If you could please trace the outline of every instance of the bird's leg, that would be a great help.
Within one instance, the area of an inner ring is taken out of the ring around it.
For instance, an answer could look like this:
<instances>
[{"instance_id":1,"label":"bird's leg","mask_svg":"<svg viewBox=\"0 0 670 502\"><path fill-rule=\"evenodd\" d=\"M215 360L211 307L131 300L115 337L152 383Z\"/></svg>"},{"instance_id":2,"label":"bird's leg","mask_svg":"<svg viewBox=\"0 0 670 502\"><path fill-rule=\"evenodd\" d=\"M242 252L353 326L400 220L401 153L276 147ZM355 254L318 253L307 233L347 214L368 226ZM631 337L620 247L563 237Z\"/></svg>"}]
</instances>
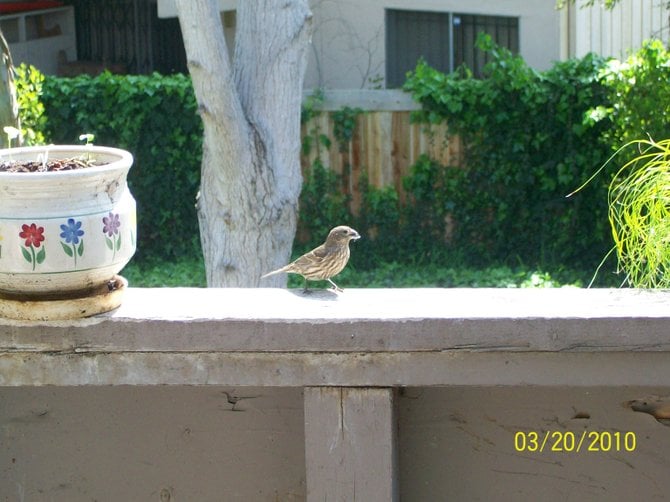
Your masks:
<instances>
[{"instance_id":1,"label":"bird's leg","mask_svg":"<svg viewBox=\"0 0 670 502\"><path fill-rule=\"evenodd\" d=\"M343 292L343 289L336 285L331 279L327 279L328 283L329 281L332 286L335 291Z\"/></svg>"},{"instance_id":2,"label":"bird's leg","mask_svg":"<svg viewBox=\"0 0 670 502\"><path fill-rule=\"evenodd\" d=\"M308 281L305 277L304 280L303 294L308 294L312 291L309 290L309 286Z\"/></svg>"}]
</instances>

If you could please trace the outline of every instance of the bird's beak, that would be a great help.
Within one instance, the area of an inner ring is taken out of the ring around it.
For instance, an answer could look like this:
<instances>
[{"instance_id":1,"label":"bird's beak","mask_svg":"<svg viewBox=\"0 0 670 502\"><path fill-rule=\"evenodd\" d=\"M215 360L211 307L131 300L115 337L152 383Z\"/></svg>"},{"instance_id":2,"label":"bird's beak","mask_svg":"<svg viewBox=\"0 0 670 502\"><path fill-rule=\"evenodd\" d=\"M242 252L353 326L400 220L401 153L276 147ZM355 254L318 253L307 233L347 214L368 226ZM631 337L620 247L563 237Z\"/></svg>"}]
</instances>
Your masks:
<instances>
[{"instance_id":1,"label":"bird's beak","mask_svg":"<svg viewBox=\"0 0 670 502\"><path fill-rule=\"evenodd\" d=\"M354 230L352 230L350 235L352 240L357 240L361 238L360 234Z\"/></svg>"}]
</instances>

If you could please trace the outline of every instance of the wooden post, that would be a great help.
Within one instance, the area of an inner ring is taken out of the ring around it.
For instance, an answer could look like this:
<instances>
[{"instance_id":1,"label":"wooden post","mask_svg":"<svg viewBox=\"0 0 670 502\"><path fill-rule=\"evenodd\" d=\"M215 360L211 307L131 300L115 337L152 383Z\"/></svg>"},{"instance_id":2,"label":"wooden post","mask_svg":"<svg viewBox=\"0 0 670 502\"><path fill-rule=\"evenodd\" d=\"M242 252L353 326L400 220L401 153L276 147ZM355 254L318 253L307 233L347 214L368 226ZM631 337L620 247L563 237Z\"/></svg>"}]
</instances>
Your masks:
<instances>
[{"instance_id":1,"label":"wooden post","mask_svg":"<svg viewBox=\"0 0 670 502\"><path fill-rule=\"evenodd\" d=\"M307 502L364 500L369 501L398 501L397 476L395 404L394 390L389 388L321 387L306 387L304 393Z\"/></svg>"}]
</instances>

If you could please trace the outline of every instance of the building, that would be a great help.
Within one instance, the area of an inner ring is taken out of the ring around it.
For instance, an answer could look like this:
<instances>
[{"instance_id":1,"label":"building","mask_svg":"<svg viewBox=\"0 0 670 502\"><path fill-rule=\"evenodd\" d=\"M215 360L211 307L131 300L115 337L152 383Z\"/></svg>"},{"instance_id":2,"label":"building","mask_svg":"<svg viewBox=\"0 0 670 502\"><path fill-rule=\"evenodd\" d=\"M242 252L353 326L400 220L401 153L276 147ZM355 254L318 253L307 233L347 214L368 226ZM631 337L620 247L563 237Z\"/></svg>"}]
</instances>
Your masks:
<instances>
[{"instance_id":1,"label":"building","mask_svg":"<svg viewBox=\"0 0 670 502\"><path fill-rule=\"evenodd\" d=\"M406 72L414 67L419 56L426 58L433 66L448 71L464 63L477 74L481 71L486 58L473 46L479 31L486 31L499 44L521 55L531 66L541 70L549 68L554 61L576 56L580 57L591 51L606 56L625 58L630 51L639 48L645 39L655 37L668 41L668 3L657 0L623 0L611 11L597 5L583 9L580 0L561 9L556 9L556 0L413 0L313 0L314 28L313 44L305 81L305 88L323 87L335 89L358 88L393 88L401 85ZM219 0L228 40L233 38L236 0ZM176 16L173 0L158 0L158 17Z\"/></svg>"},{"instance_id":2,"label":"building","mask_svg":"<svg viewBox=\"0 0 670 502\"><path fill-rule=\"evenodd\" d=\"M432 65L447 72L463 63L479 74L485 62L484 56L473 45L480 30L489 33L497 43L521 55L531 66L541 70L549 68L553 62L593 51L605 56L625 57L628 52L639 48L645 38L656 37L668 40L668 3L660 0L623 0L610 12L597 5L587 8L571 4L559 11L555 0L323 0L311 0L314 17L314 35L305 82L305 88L323 87L332 89L391 88L401 86L406 72L414 67L418 57L424 57ZM73 74L84 71L95 72L106 67L119 72L137 73L186 71L184 50L173 0L65 0L58 2L0 2L0 26L8 37L15 59L33 62L47 73ZM229 50L234 42L237 0L218 0ZM3 12L3 6L49 4L63 6L20 14ZM23 29L13 20L20 16L26 19Z\"/></svg>"}]
</instances>

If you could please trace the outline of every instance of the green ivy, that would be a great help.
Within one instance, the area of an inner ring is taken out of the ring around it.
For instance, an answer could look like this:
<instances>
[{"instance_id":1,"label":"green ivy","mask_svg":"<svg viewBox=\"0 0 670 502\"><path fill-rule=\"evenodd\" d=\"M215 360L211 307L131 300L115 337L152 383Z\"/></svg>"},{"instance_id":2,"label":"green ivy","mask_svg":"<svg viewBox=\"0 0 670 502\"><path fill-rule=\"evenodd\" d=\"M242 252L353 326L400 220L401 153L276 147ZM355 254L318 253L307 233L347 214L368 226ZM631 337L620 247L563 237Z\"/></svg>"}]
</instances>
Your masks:
<instances>
[{"instance_id":1,"label":"green ivy","mask_svg":"<svg viewBox=\"0 0 670 502\"><path fill-rule=\"evenodd\" d=\"M356 242L356 253L351 261L355 266L365 269L373 268L381 262L392 262L405 257L407 253L411 253L411 249L407 249L406 243L401 239L401 208L398 195L393 186L378 188L369 184L367 177L364 173L359 180L359 190L361 194L361 206L357 215L350 218L356 228L364 238Z\"/></svg>"},{"instance_id":2,"label":"green ivy","mask_svg":"<svg viewBox=\"0 0 670 502\"><path fill-rule=\"evenodd\" d=\"M341 184L341 179L332 171L324 167L318 159L308 168L304 174L303 186L300 197L299 226L299 239L302 243L301 250L320 244L331 229L336 226L351 220L348 204L348 198L344 195Z\"/></svg>"},{"instance_id":3,"label":"green ivy","mask_svg":"<svg viewBox=\"0 0 670 502\"><path fill-rule=\"evenodd\" d=\"M347 151L349 145L352 140L355 130L358 116L363 113L363 109L358 108L345 107L332 113L333 124L333 133L338 143L339 151L343 152Z\"/></svg>"},{"instance_id":4,"label":"green ivy","mask_svg":"<svg viewBox=\"0 0 670 502\"><path fill-rule=\"evenodd\" d=\"M502 261L516 263L589 265L608 250L606 184L590 187L590 191L574 199L566 199L566 195L587 178L607 156L607 149L600 140L604 127L586 119L588 112L595 106L608 104L608 94L597 77L606 62L593 55L558 63L547 72L539 72L529 67L522 58L494 45L489 37L483 36L477 41L480 48L490 53L492 59L485 69L486 79L476 79L465 69L446 75L421 62L410 75L405 86L422 105L422 110L415 114L415 120L431 123L447 122L452 133L460 135L465 147L465 168L450 168L440 198L450 205L442 209L451 215L455 224L451 245L466 251L471 260L482 262Z\"/></svg>"},{"instance_id":5,"label":"green ivy","mask_svg":"<svg viewBox=\"0 0 670 502\"><path fill-rule=\"evenodd\" d=\"M195 198L199 183L203 131L190 79L183 75L164 76L157 74L142 76L131 75L125 76L104 73L95 77L84 75L71 78L46 77L43 83L42 101L48 118L43 131L49 142L74 144L81 133L93 133L97 144L115 146L129 150L134 155L135 161L129 175L129 185L138 203L138 256L149 256L169 259L186 254L199 254L198 224L195 208Z\"/></svg>"}]
</instances>

